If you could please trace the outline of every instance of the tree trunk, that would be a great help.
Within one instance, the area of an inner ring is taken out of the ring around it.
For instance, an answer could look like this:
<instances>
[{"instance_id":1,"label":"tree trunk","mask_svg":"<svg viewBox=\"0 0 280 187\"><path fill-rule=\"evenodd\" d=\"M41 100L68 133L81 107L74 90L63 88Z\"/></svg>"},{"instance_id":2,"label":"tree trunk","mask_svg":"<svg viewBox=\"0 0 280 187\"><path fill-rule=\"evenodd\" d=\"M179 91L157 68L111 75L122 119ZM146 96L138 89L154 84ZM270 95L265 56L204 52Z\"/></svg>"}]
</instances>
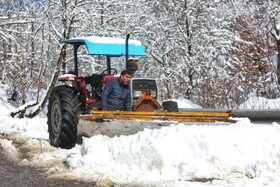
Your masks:
<instances>
[{"instance_id":1,"label":"tree trunk","mask_svg":"<svg viewBox=\"0 0 280 187\"><path fill-rule=\"evenodd\" d=\"M278 54L277 55L277 73L278 83L280 86L280 41L277 41Z\"/></svg>"}]
</instances>

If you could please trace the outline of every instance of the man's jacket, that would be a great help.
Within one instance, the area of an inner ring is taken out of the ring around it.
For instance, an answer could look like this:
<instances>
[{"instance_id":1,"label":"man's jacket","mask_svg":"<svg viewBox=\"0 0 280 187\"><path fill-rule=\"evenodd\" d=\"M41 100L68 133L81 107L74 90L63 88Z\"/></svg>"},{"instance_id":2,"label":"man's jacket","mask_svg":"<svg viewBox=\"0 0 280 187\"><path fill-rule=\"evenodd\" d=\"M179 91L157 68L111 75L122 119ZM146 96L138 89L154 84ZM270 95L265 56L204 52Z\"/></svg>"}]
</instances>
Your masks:
<instances>
[{"instance_id":1,"label":"man's jacket","mask_svg":"<svg viewBox=\"0 0 280 187\"><path fill-rule=\"evenodd\" d=\"M102 110L113 110L130 111L132 110L131 99L130 85L125 85L121 83L119 78L117 78L107 82L102 91L101 100L102 98Z\"/></svg>"}]
</instances>

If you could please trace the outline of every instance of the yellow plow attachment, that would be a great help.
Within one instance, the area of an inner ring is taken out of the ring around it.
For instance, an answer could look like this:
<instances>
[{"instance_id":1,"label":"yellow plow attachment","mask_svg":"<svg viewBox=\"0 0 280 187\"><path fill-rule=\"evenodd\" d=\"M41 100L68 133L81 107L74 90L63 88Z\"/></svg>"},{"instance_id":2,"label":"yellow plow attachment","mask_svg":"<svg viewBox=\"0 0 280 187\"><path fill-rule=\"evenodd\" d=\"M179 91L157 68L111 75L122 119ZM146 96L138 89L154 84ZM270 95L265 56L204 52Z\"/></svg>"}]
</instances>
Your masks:
<instances>
[{"instance_id":1,"label":"yellow plow attachment","mask_svg":"<svg viewBox=\"0 0 280 187\"><path fill-rule=\"evenodd\" d=\"M119 120L142 120L146 121L161 120L165 121L188 122L217 122L215 121L224 122L235 122L234 120L230 120L229 118L232 114L230 111L226 112L193 112L195 111L189 112L167 112L159 111L161 112L153 111L155 112L125 111L100 111L92 110L89 115L83 115L79 116L79 119L84 120L94 121L110 119Z\"/></svg>"},{"instance_id":2,"label":"yellow plow attachment","mask_svg":"<svg viewBox=\"0 0 280 187\"><path fill-rule=\"evenodd\" d=\"M79 135L89 137L96 135L105 135L109 137L124 135L132 135L144 130L145 129L159 129L165 126L181 123L190 125L194 123L198 125L203 125L201 124L210 125L226 125L231 123L235 123L236 121L229 119L232 115L232 111L218 111L214 110L210 111L191 111L169 112L162 112L153 111L155 112L133 111L128 112L126 111L101 111L91 110L90 114L86 115L79 115L79 123L78 127Z\"/></svg>"}]
</instances>

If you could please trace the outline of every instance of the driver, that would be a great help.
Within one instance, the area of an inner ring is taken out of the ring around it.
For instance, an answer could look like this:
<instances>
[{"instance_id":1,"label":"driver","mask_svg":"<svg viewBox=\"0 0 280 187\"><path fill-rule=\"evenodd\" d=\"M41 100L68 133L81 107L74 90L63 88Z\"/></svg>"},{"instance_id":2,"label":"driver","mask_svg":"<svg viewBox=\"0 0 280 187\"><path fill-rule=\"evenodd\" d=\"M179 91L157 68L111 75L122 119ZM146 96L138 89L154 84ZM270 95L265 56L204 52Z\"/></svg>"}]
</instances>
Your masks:
<instances>
[{"instance_id":1,"label":"driver","mask_svg":"<svg viewBox=\"0 0 280 187\"><path fill-rule=\"evenodd\" d=\"M123 70L119 78L113 79L107 82L102 91L101 97L102 101L102 110L113 110L130 111L132 110L131 97L131 95L129 83L131 79L132 75L130 71L128 70Z\"/></svg>"}]
</instances>

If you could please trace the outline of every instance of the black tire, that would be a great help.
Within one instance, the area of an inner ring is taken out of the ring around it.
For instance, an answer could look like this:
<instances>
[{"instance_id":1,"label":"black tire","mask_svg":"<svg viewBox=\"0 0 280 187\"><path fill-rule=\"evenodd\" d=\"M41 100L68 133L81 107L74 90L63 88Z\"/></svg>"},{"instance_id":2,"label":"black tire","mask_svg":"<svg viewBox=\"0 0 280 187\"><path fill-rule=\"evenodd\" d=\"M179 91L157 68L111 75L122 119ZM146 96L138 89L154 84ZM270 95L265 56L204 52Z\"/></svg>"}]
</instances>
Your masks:
<instances>
[{"instance_id":1,"label":"black tire","mask_svg":"<svg viewBox=\"0 0 280 187\"><path fill-rule=\"evenodd\" d=\"M178 112L179 111L177 102L175 101L164 101L162 104L162 105L165 111L166 110L170 112Z\"/></svg>"},{"instance_id":2,"label":"black tire","mask_svg":"<svg viewBox=\"0 0 280 187\"><path fill-rule=\"evenodd\" d=\"M54 88L50 95L49 99L48 110L48 116L47 114L48 120L47 122L48 124L49 140L50 144L56 147L62 147L60 148L70 149L76 145L77 141L77 134L78 116L82 111L82 103L79 96L75 90L75 89L69 86L63 85Z\"/></svg>"}]
</instances>

